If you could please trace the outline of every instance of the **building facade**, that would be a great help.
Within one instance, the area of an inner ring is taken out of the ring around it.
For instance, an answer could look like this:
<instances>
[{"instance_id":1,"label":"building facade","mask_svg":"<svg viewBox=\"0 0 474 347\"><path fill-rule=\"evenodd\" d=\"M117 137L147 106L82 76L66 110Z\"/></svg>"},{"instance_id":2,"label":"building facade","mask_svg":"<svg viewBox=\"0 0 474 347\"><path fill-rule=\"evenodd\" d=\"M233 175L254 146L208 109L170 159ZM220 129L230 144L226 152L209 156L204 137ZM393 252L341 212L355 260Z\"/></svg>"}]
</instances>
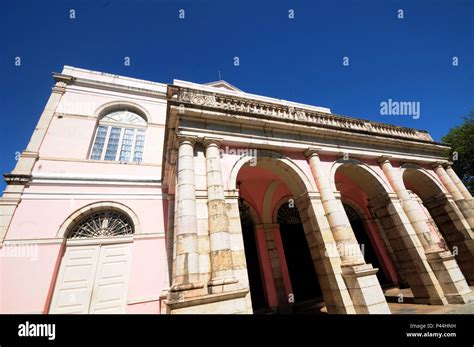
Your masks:
<instances>
[{"instance_id":1,"label":"building facade","mask_svg":"<svg viewBox=\"0 0 474 347\"><path fill-rule=\"evenodd\" d=\"M0 203L0 313L214 313L291 312L308 303L321 302L329 313L390 313L383 290L389 287L410 288L416 303L439 305L470 302L474 297L468 285L474 285L474 220L472 196L444 158L448 145L435 142L427 132L332 114L329 109L248 94L223 81L203 85L177 80L169 85L64 66L62 73L55 73L53 90L26 149L22 152L13 172L4 175L7 185Z\"/></svg>"}]
</instances>

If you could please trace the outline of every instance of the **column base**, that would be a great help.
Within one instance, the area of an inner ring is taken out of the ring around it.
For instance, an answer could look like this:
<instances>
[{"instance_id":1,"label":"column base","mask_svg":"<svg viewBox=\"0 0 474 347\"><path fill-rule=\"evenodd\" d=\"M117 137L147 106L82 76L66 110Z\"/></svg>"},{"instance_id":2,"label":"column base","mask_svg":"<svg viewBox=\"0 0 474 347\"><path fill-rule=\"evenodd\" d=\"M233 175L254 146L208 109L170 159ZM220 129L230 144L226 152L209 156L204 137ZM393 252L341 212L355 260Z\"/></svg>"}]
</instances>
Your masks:
<instances>
[{"instance_id":1,"label":"column base","mask_svg":"<svg viewBox=\"0 0 474 347\"><path fill-rule=\"evenodd\" d=\"M248 307L246 300L249 290L247 289L240 289L238 290L217 294L206 294L189 298L185 298L182 300L165 300L164 303L167 314L236 314L240 313L245 314L252 314L252 309Z\"/></svg>"},{"instance_id":2,"label":"column base","mask_svg":"<svg viewBox=\"0 0 474 347\"><path fill-rule=\"evenodd\" d=\"M390 310L387 303L379 282L375 275L378 270L368 263L363 265L351 266L342 267L342 275L346 283L347 288L352 299L356 313L361 314L391 314Z\"/></svg>"},{"instance_id":3,"label":"column base","mask_svg":"<svg viewBox=\"0 0 474 347\"><path fill-rule=\"evenodd\" d=\"M231 278L219 278L211 279L208 283L208 293L211 294L221 293L231 291L236 289L236 285L234 284L238 283L238 279L234 277L229 277Z\"/></svg>"},{"instance_id":4,"label":"column base","mask_svg":"<svg viewBox=\"0 0 474 347\"><path fill-rule=\"evenodd\" d=\"M168 300L175 301L181 301L185 299L185 298L189 298L205 294L205 290L203 282L192 282L190 283L185 283L172 285L169 291L168 296Z\"/></svg>"},{"instance_id":5,"label":"column base","mask_svg":"<svg viewBox=\"0 0 474 347\"><path fill-rule=\"evenodd\" d=\"M440 252L434 252L426 254L428 262L432 268L434 273L438 280L448 302L452 304L464 304L473 301L473 294L468 285L467 282L458 265L453 254L448 251L442 251Z\"/></svg>"},{"instance_id":6,"label":"column base","mask_svg":"<svg viewBox=\"0 0 474 347\"><path fill-rule=\"evenodd\" d=\"M448 302L446 298L445 297L441 298L424 298L416 297L413 299L413 303L417 304L432 305L439 305L443 306L448 304Z\"/></svg>"}]
</instances>

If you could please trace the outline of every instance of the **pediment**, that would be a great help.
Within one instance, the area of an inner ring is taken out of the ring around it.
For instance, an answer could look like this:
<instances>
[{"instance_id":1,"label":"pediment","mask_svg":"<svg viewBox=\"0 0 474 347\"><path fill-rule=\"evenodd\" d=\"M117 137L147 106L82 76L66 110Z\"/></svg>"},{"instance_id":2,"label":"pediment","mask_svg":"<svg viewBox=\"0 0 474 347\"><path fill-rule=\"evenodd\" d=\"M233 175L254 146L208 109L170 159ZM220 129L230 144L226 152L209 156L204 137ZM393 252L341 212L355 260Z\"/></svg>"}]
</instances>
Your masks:
<instances>
[{"instance_id":1,"label":"pediment","mask_svg":"<svg viewBox=\"0 0 474 347\"><path fill-rule=\"evenodd\" d=\"M205 84L205 85L210 86L216 88L232 91L238 92L242 92L240 89L227 82L223 80L219 80L219 81L210 82Z\"/></svg>"}]
</instances>

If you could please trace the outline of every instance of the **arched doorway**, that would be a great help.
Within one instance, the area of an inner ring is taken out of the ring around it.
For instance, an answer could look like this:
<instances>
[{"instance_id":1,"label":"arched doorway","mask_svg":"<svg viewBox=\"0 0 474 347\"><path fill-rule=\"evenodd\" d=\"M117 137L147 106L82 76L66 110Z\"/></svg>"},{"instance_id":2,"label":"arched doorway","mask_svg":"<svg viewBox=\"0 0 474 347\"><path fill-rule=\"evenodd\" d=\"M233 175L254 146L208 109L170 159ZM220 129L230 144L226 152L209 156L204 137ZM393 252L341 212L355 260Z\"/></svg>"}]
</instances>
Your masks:
<instances>
[{"instance_id":1,"label":"arched doorway","mask_svg":"<svg viewBox=\"0 0 474 347\"><path fill-rule=\"evenodd\" d=\"M343 204L344 209L347 215L353 231L359 244L363 253L366 263L370 263L374 267L379 269L376 275L381 285L385 286L393 283L386 274L385 269L380 260L375 250L374 242L370 238L363 219L356 210L347 204Z\"/></svg>"},{"instance_id":2,"label":"arched doorway","mask_svg":"<svg viewBox=\"0 0 474 347\"><path fill-rule=\"evenodd\" d=\"M369 168L355 160L339 161L334 167L334 183L341 196L341 201L346 214L358 243L363 251L363 253L366 263L370 263L374 268L378 268L376 275L381 286L386 286L390 284L395 284L399 285L404 282L399 266L399 261L403 259L397 257L397 250L393 248L387 233L384 229L384 222L376 214L373 208L373 200L382 199L387 196L388 187L384 185L384 182ZM387 215L386 205L383 209Z\"/></svg>"},{"instance_id":3,"label":"arched doorway","mask_svg":"<svg viewBox=\"0 0 474 347\"><path fill-rule=\"evenodd\" d=\"M290 278L295 304L303 303L312 300L322 300L322 294L314 265L299 213L297 208L294 204L288 203L284 203L278 210L277 219L279 226L287 266Z\"/></svg>"},{"instance_id":4,"label":"arched doorway","mask_svg":"<svg viewBox=\"0 0 474 347\"><path fill-rule=\"evenodd\" d=\"M262 286L265 300L265 307L280 313L288 313L308 299L318 300L318 307L312 305L311 310L326 310L321 307L331 303L326 311L335 312L344 311L345 307L336 306L342 301L336 301L332 298L341 296L341 291L335 289L340 282L328 280L336 275L329 258L324 256L326 247L321 234L317 232L319 227L311 202L305 192L312 191L313 187L306 177L300 178L293 168L278 159L259 157L257 166L246 163L240 167L235 177L240 198L245 204L239 203L241 213L244 205L251 206L251 216L253 217L255 232L242 221L242 229L252 302L255 312L259 312L263 304L261 290ZM296 196L303 196L300 209L296 209L301 216L297 221L291 222L283 216L285 207L282 208L278 218L278 212L283 203ZM318 276L323 276L327 289L323 292L319 286ZM252 253L256 247L259 262L254 261L255 257Z\"/></svg>"},{"instance_id":5,"label":"arched doorway","mask_svg":"<svg viewBox=\"0 0 474 347\"><path fill-rule=\"evenodd\" d=\"M94 313L125 313L126 306L132 238L135 231L134 224L131 218L123 212L113 209L106 209L97 211L93 210L80 217L68 227L66 232L65 251L61 260L61 266L57 277L49 312L57 314L64 314L77 313L81 314Z\"/></svg>"}]
</instances>

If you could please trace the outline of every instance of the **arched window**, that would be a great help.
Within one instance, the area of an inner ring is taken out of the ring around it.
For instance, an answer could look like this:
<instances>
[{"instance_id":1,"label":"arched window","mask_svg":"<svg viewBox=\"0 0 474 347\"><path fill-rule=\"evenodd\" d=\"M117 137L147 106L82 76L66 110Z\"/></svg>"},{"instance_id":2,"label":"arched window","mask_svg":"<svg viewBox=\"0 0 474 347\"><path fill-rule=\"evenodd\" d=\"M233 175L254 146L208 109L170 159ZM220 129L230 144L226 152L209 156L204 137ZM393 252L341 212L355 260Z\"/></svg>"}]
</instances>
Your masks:
<instances>
[{"instance_id":1,"label":"arched window","mask_svg":"<svg viewBox=\"0 0 474 347\"><path fill-rule=\"evenodd\" d=\"M124 236L134 234L134 228L133 223L130 218L123 213L112 210L105 210L92 213L87 215L76 223L68 234L68 239L105 237Z\"/></svg>"},{"instance_id":2,"label":"arched window","mask_svg":"<svg viewBox=\"0 0 474 347\"><path fill-rule=\"evenodd\" d=\"M292 206L291 207L289 203L285 203L280 207L278 211L277 218L278 223L287 224L301 224L301 221L300 216L298 210L296 206Z\"/></svg>"},{"instance_id":3,"label":"arched window","mask_svg":"<svg viewBox=\"0 0 474 347\"><path fill-rule=\"evenodd\" d=\"M100 121L96 133L95 138L90 157L91 159L96 160L119 161L124 163L129 162L133 162L138 163L142 162L144 146L146 122L140 115L128 110L118 110L107 114Z\"/></svg>"}]
</instances>

